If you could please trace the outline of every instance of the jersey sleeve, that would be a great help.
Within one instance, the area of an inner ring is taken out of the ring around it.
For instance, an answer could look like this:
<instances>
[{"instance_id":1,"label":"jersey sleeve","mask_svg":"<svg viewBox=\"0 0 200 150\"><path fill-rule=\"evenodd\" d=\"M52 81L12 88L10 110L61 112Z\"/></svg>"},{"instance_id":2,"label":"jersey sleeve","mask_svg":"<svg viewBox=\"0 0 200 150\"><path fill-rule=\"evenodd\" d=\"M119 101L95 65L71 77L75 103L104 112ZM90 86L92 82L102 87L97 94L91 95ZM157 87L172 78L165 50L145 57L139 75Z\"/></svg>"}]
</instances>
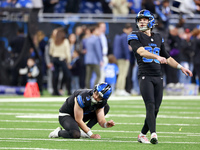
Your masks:
<instances>
[{"instance_id":1,"label":"jersey sleeve","mask_svg":"<svg viewBox=\"0 0 200 150\"><path fill-rule=\"evenodd\" d=\"M161 47L161 51L160 56L167 58L166 59L170 57L169 53L166 51L164 43L164 39L162 37L161 40L162 38Z\"/></svg>"},{"instance_id":2,"label":"jersey sleeve","mask_svg":"<svg viewBox=\"0 0 200 150\"><path fill-rule=\"evenodd\" d=\"M77 102L80 107L83 108L85 107L85 102L81 95L78 95L77 98Z\"/></svg>"},{"instance_id":3,"label":"jersey sleeve","mask_svg":"<svg viewBox=\"0 0 200 150\"><path fill-rule=\"evenodd\" d=\"M128 35L127 40L129 45L130 45L130 41L133 40L139 40L137 34L133 32L132 33Z\"/></svg>"},{"instance_id":4,"label":"jersey sleeve","mask_svg":"<svg viewBox=\"0 0 200 150\"><path fill-rule=\"evenodd\" d=\"M137 34L135 33L137 32L132 32L132 33L128 35L127 40L128 40L128 44L131 46L133 51L136 52L139 47L143 47L142 43L141 43Z\"/></svg>"},{"instance_id":5,"label":"jersey sleeve","mask_svg":"<svg viewBox=\"0 0 200 150\"><path fill-rule=\"evenodd\" d=\"M167 58L166 59L170 57L169 53L167 52L165 48L164 43L162 43L161 46L161 51L160 56Z\"/></svg>"}]
</instances>

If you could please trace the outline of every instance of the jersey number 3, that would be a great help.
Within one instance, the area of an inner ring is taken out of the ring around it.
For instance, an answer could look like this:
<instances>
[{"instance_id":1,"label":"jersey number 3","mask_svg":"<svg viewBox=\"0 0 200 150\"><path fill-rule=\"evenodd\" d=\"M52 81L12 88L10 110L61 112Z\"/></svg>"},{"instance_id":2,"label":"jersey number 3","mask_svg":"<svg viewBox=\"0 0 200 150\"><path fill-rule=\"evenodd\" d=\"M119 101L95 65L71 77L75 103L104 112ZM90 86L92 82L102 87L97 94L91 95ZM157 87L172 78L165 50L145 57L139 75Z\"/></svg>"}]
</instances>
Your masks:
<instances>
[{"instance_id":1,"label":"jersey number 3","mask_svg":"<svg viewBox=\"0 0 200 150\"><path fill-rule=\"evenodd\" d=\"M143 47L146 48L144 49L150 52L151 53L156 54L154 55L159 55L160 50L161 49L157 47L153 48L149 46ZM150 63L154 61L156 63L161 63L156 59L150 59L143 57L143 62L148 63Z\"/></svg>"}]
</instances>

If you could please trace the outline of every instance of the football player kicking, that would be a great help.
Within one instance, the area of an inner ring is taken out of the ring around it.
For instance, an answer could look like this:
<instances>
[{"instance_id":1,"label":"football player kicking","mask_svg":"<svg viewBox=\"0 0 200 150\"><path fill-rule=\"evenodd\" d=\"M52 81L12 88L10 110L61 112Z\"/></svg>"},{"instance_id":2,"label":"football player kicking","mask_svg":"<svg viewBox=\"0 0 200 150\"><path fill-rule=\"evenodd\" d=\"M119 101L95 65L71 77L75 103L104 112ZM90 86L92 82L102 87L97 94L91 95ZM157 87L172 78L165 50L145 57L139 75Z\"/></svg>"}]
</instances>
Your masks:
<instances>
[{"instance_id":1,"label":"football player kicking","mask_svg":"<svg viewBox=\"0 0 200 150\"><path fill-rule=\"evenodd\" d=\"M94 89L83 89L75 91L70 97L68 97L62 106L59 110L59 121L60 125L65 129L63 130L59 127L49 134L49 138L55 138L59 137L68 138L78 138L82 137L89 138L99 139L102 137L101 136L97 134L93 134L91 130L90 129L98 122L100 126L104 128L108 128L114 126L115 124L112 120L108 121L105 120L105 116L108 112L109 110L109 106L107 103L107 101L110 96L112 92L111 86L109 84L105 83L101 83L97 85L96 85ZM84 123L88 121L87 125ZM80 127L82 130L78 129Z\"/></svg>"},{"instance_id":2,"label":"football player kicking","mask_svg":"<svg viewBox=\"0 0 200 150\"><path fill-rule=\"evenodd\" d=\"M167 64L174 68L180 69L186 76L192 76L192 72L182 66L171 57L166 51L164 45L164 41L161 36L157 33L153 33L152 30L155 25L155 20L153 15L150 11L146 10L141 10L136 17L136 21L139 31L134 31L128 35L128 43L132 48L138 63L139 68L138 75L140 90L143 99L145 104L146 110L146 116L143 127L140 134L138 136L138 142L144 143L148 143L157 144L158 140L156 132L156 118L162 101L163 93L163 81L161 68L161 64ZM150 129L151 136L150 143L146 136L146 135Z\"/></svg>"}]
</instances>

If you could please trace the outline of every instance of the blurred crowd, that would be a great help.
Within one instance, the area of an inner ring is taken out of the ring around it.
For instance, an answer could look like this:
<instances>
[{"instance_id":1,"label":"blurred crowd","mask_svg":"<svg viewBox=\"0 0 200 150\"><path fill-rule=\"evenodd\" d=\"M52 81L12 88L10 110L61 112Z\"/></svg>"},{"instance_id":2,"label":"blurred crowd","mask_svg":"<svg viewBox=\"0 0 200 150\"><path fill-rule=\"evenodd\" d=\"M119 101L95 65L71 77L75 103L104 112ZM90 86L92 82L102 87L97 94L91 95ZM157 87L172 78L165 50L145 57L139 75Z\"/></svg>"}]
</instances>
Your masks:
<instances>
[{"instance_id":1,"label":"blurred crowd","mask_svg":"<svg viewBox=\"0 0 200 150\"><path fill-rule=\"evenodd\" d=\"M61 95L66 94L70 95L76 89L92 88L97 83L106 81L112 85L113 90L115 95L128 96L131 94L140 95L137 76L138 67L131 49L128 45L127 41L127 37L133 29L133 24L126 24L121 30L120 34L116 33L113 39L108 39L106 32L106 25L103 21L97 24L83 25L76 26L73 33L68 34L66 28L62 27L55 28L51 31L51 36L47 37L43 31L39 30L34 37L33 42L40 55L41 61L41 65L37 64L37 59L34 49L30 48L29 53L29 57L33 58L40 71L38 75L34 77L38 83L41 93L44 87L53 95ZM165 78L165 85L172 83L180 83L185 84L196 83L200 76L200 29L198 26L190 28L185 26L184 18L180 17L179 24L169 24L169 16L174 13L183 14L192 14L199 13L199 6L200 2L196 0L170 0L101 0L97 1L85 0L43 0L43 12L46 13L96 13L100 12L104 13L123 14L127 14L136 13L144 8L149 10L157 15L158 24L156 28L164 36L166 47L172 57L183 66L193 71L194 77L192 78L182 75L178 70L171 68L163 64L163 71ZM16 37L9 41L10 51L10 55L14 61L20 55L25 38L23 31L20 27ZM12 76L10 85L14 86L25 85L28 77L19 73L20 68L26 67L26 57L11 71ZM25 7L32 8L33 4L31 0L2 0L0 3L1 7ZM98 11L92 8L98 8ZM191 10L186 12L183 10Z\"/></svg>"},{"instance_id":2,"label":"blurred crowd","mask_svg":"<svg viewBox=\"0 0 200 150\"><path fill-rule=\"evenodd\" d=\"M101 13L108 13L117 15L120 14L125 14L123 15L137 13L142 9L144 9L144 8L149 10L153 13L162 13L161 18L164 20L168 19L162 15L169 14L170 10L169 6L170 8L171 6L173 13L186 13L190 14L195 13L199 13L200 7L199 9L200 1L200 0L94 0L40 0L1 0L0 3L0 7L6 7L27 8L33 8L37 6L41 6L42 9L43 7L43 12L46 13Z\"/></svg>"}]
</instances>

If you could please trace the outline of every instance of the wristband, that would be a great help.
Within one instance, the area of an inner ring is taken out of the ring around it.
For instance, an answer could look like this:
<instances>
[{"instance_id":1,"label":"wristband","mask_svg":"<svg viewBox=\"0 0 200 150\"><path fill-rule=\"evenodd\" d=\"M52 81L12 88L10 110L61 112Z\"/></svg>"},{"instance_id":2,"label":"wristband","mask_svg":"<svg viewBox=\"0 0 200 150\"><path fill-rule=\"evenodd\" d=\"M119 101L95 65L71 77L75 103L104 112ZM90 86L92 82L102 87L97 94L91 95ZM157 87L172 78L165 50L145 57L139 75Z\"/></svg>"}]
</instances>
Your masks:
<instances>
[{"instance_id":1,"label":"wristband","mask_svg":"<svg viewBox=\"0 0 200 150\"><path fill-rule=\"evenodd\" d=\"M87 134L89 137L93 134L91 130L90 129L87 133Z\"/></svg>"},{"instance_id":2,"label":"wristband","mask_svg":"<svg viewBox=\"0 0 200 150\"><path fill-rule=\"evenodd\" d=\"M177 69L181 69L182 65L178 64L177 67Z\"/></svg>"},{"instance_id":3,"label":"wristband","mask_svg":"<svg viewBox=\"0 0 200 150\"><path fill-rule=\"evenodd\" d=\"M104 123L104 128L107 128L107 122Z\"/></svg>"}]
</instances>

